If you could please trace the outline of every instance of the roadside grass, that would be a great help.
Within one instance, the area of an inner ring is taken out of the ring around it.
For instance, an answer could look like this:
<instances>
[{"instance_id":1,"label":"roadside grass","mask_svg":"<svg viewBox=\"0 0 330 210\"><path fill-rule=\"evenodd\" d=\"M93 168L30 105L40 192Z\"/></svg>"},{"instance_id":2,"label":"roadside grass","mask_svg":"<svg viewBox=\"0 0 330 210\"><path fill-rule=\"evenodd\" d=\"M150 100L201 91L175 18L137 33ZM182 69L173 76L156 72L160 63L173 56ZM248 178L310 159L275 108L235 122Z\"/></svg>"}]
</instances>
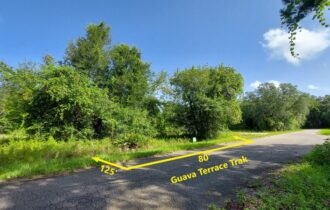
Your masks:
<instances>
[{"instance_id":1,"label":"roadside grass","mask_svg":"<svg viewBox=\"0 0 330 210\"><path fill-rule=\"evenodd\" d=\"M269 181L261 180L258 181L266 183L260 183L254 191L240 191L237 195L237 203L227 203L225 209L232 209L233 206L239 206L239 209L321 209L329 209L330 205L330 143L328 142L317 146L306 156L302 162L287 166L280 170L270 178L265 178Z\"/></svg>"},{"instance_id":2,"label":"roadside grass","mask_svg":"<svg viewBox=\"0 0 330 210\"><path fill-rule=\"evenodd\" d=\"M56 141L53 139L42 141L37 139L27 140L9 140L8 136L2 135L0 139L0 180L5 180L22 177L32 177L38 175L56 174L66 172L70 172L77 169L87 168L98 164L90 158L94 156L98 156L105 160L113 162L120 161L125 161L138 158L152 156L158 154L170 153L175 151L196 149L210 146L218 144L231 142L235 141L234 136L240 136L246 138L254 138L285 133L286 132L266 132L229 131L221 133L217 139L194 142L188 139L150 139L143 143L141 147L135 150L128 150L123 148L119 148L112 144L110 139L87 141Z\"/></svg>"},{"instance_id":3,"label":"roadside grass","mask_svg":"<svg viewBox=\"0 0 330 210\"><path fill-rule=\"evenodd\" d=\"M303 163L297 164L285 167L282 171L279 179L274 181L273 186L264 187L257 192L256 196L241 196L241 202L245 203L244 207L249 208L257 207L259 209L327 209L330 204L330 167L315 165L305 162Z\"/></svg>"},{"instance_id":4,"label":"roadside grass","mask_svg":"<svg viewBox=\"0 0 330 210\"><path fill-rule=\"evenodd\" d=\"M321 135L330 135L330 129L322 129L320 132Z\"/></svg>"},{"instance_id":5,"label":"roadside grass","mask_svg":"<svg viewBox=\"0 0 330 210\"><path fill-rule=\"evenodd\" d=\"M0 145L5 144L9 142L9 136L4 134L0 134Z\"/></svg>"}]
</instances>

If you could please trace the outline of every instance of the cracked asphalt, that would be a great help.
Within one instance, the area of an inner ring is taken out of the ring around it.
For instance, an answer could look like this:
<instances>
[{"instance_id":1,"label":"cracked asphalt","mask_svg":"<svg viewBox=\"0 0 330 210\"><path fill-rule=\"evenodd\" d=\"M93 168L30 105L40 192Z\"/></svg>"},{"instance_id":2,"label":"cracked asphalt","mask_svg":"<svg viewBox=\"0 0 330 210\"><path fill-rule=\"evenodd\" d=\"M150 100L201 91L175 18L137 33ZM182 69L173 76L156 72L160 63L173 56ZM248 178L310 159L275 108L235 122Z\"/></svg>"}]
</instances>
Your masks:
<instances>
[{"instance_id":1,"label":"cracked asphalt","mask_svg":"<svg viewBox=\"0 0 330 210\"><path fill-rule=\"evenodd\" d=\"M297 160L309 151L314 145L323 143L326 137L318 134L319 130L302 130L304 131L256 139L253 144L212 153L206 163L199 163L196 156L130 171L120 171L112 176L102 173L98 167L72 174L26 181L18 180L5 182L0 184L0 209L38 209L42 210L55 209L160 209L207 209L208 205L212 203L220 205L226 200L235 196L236 191L250 180L260 177L264 172ZM250 162L206 175L175 184L170 183L170 178L192 172L196 172L199 167L207 168L245 155ZM133 165L192 152L193 151L184 151L151 158L145 158L127 162L126 165Z\"/></svg>"}]
</instances>

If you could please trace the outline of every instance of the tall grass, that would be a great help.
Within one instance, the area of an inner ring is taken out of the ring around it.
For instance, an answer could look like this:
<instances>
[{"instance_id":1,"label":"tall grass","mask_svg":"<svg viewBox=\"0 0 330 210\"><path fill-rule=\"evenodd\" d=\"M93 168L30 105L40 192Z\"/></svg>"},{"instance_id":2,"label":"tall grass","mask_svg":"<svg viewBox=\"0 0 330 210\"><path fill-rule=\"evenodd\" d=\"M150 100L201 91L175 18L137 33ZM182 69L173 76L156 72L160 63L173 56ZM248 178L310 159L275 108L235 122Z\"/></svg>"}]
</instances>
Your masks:
<instances>
[{"instance_id":1,"label":"tall grass","mask_svg":"<svg viewBox=\"0 0 330 210\"><path fill-rule=\"evenodd\" d=\"M320 132L320 134L325 135L330 135L330 129L322 129Z\"/></svg>"}]
</instances>

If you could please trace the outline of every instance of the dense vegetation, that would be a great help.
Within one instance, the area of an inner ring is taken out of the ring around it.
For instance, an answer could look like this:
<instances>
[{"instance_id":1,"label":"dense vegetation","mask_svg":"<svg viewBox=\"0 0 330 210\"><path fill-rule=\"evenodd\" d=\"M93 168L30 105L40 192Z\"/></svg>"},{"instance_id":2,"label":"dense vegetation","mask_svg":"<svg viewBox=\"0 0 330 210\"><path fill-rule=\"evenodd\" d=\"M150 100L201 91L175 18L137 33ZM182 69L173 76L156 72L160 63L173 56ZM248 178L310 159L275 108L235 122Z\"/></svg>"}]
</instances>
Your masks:
<instances>
[{"instance_id":1,"label":"dense vegetation","mask_svg":"<svg viewBox=\"0 0 330 210\"><path fill-rule=\"evenodd\" d=\"M109 138L133 148L147 137L162 136L194 136L203 139L217 136L218 131L240 121L241 115L237 96L242 93L243 81L242 76L232 68L223 66L209 67L194 67L177 72L170 80L162 73L157 77L150 71L150 65L141 59L141 54L137 48L122 44L114 46L110 45L110 28L103 23L96 25L89 25L86 30L86 35L69 44L63 61L55 62L51 56L45 56L43 65L32 65L28 63L14 69L2 63L0 69L1 75L1 99L0 132L10 133L19 129L25 131L28 137L54 138L60 140Z\"/></svg>"},{"instance_id":2,"label":"dense vegetation","mask_svg":"<svg viewBox=\"0 0 330 210\"><path fill-rule=\"evenodd\" d=\"M262 84L254 91L243 95L243 77L234 68L222 65L216 66L195 66L182 70L177 70L172 76L167 76L165 72L153 73L148 62L143 61L139 49L122 44L111 46L110 27L103 23L90 25L86 28L86 35L69 44L63 60L55 61L50 55L46 55L42 64L38 65L30 62L23 63L15 69L0 61L0 131L1 179L65 171L93 165L90 157L97 155L112 161L130 159L165 152L211 145L232 140L232 135L227 134L229 128L275 131L295 130L304 127L330 127L330 96L316 97L301 92L293 84L282 84L278 87L269 83ZM209 140L193 144L189 141L193 136L200 140Z\"/></svg>"},{"instance_id":3,"label":"dense vegetation","mask_svg":"<svg viewBox=\"0 0 330 210\"><path fill-rule=\"evenodd\" d=\"M243 97L243 78L234 68L221 65L213 67L207 66L189 68L176 72L170 78L163 72L157 75L151 71L150 65L142 60L141 54L137 48L122 44L111 46L110 28L103 22L97 25L93 24L87 27L85 37L81 37L69 44L63 60L55 62L50 55L45 56L43 64L25 63L14 69L4 63L0 63L0 133L7 133L20 132L26 139L33 138L44 139L53 138L57 140L82 139L95 139L110 138L114 143L134 148L143 143L147 138L158 137L166 138L171 137L196 137L200 139L215 138L222 131L234 126L256 130L285 130L305 127L330 127L330 96L319 98L313 97L301 92L293 84L282 84L278 87L270 83L261 84L255 91L248 93Z\"/></svg>"},{"instance_id":4,"label":"dense vegetation","mask_svg":"<svg viewBox=\"0 0 330 210\"><path fill-rule=\"evenodd\" d=\"M308 128L330 128L330 95L326 95L328 96L320 97L312 97L311 99L310 112L307 118L307 120L305 126Z\"/></svg>"},{"instance_id":5,"label":"dense vegetation","mask_svg":"<svg viewBox=\"0 0 330 210\"><path fill-rule=\"evenodd\" d=\"M296 129L301 127L304 125L309 109L309 105L308 96L298 91L296 87L290 84L282 84L278 87L271 83L264 83L256 91L248 93L244 99L242 106L244 123L247 128L263 130L275 130Z\"/></svg>"}]
</instances>

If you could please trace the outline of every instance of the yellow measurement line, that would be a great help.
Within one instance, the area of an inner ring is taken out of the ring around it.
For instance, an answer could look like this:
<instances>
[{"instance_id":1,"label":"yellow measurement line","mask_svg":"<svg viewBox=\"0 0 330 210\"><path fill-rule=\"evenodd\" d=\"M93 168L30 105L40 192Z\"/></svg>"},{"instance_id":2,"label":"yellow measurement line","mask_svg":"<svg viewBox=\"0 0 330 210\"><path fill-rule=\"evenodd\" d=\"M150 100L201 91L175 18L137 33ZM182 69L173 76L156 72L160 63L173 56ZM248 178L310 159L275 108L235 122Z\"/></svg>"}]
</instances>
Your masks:
<instances>
[{"instance_id":1,"label":"yellow measurement line","mask_svg":"<svg viewBox=\"0 0 330 210\"><path fill-rule=\"evenodd\" d=\"M203 151L196 152L185 155L178 156L150 162L127 167L117 164L110 162L109 162L98 157L91 158L97 162L100 162L109 165L125 170L130 170L144 167L158 164L172 161L190 157L213 152L227 149L237 147L244 145L250 144L254 141L248 139L237 136L234 136L234 139L238 140L242 140L243 142L226 146L221 147L207 150Z\"/></svg>"}]
</instances>

